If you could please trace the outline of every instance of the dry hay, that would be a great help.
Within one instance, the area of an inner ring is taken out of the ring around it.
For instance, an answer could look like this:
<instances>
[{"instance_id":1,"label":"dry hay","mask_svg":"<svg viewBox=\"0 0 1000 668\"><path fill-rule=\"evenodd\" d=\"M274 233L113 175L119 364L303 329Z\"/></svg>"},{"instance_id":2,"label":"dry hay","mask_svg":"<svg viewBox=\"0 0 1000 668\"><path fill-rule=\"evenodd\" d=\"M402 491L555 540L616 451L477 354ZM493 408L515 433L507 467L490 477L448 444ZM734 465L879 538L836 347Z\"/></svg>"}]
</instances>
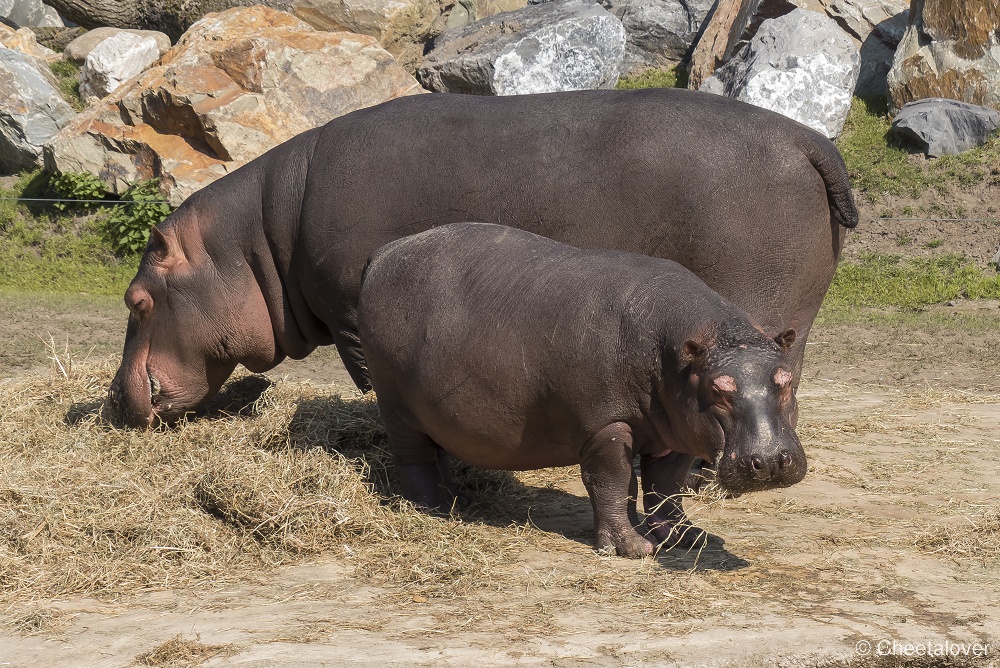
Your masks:
<instances>
[{"instance_id":1,"label":"dry hay","mask_svg":"<svg viewBox=\"0 0 1000 668\"><path fill-rule=\"evenodd\" d=\"M353 554L364 573L417 586L423 592L445 587L450 594L479 586L515 557L520 531L496 532L481 523L427 516L395 497L384 435L372 397L321 396L310 386L283 386L252 375L232 381L200 419L152 432L115 429L100 418L100 409L114 369L108 365L81 370L60 368L53 375L0 384L0 599L9 602L78 594L112 598L145 590L202 582L239 579L268 567L327 550ZM467 485L490 484L494 500L480 509L487 513L511 504L522 486L509 475L485 473L466 476Z\"/></svg>"},{"instance_id":2,"label":"dry hay","mask_svg":"<svg viewBox=\"0 0 1000 668\"><path fill-rule=\"evenodd\" d=\"M981 513L951 520L947 523L942 523L917 535L915 545L926 552L946 554L955 557L963 557L987 563L1000 563L1000 505Z\"/></svg>"},{"instance_id":3,"label":"dry hay","mask_svg":"<svg viewBox=\"0 0 1000 668\"><path fill-rule=\"evenodd\" d=\"M139 665L157 668L195 668L217 655L233 653L234 649L232 645L209 645L200 642L200 636L185 640L181 635L177 635L159 646L150 652L139 656L135 659Z\"/></svg>"}]
</instances>

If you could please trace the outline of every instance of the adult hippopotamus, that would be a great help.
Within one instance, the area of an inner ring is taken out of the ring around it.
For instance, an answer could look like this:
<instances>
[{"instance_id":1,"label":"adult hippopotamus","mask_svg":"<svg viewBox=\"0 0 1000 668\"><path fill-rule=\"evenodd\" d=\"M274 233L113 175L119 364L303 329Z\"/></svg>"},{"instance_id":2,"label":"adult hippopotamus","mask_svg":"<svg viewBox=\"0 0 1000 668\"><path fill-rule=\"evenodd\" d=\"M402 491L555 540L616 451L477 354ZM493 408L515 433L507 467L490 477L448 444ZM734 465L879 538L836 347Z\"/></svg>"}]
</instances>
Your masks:
<instances>
[{"instance_id":1,"label":"adult hippopotamus","mask_svg":"<svg viewBox=\"0 0 1000 668\"><path fill-rule=\"evenodd\" d=\"M390 241L446 223L473 221L507 224L581 247L624 250L678 261L750 316L770 335L792 328L800 334L788 352L794 384L798 379L805 340L835 269L846 228L858 222L845 166L834 144L812 130L778 114L720 96L673 89L590 91L507 97L428 95L402 98L348 114L286 142L193 195L152 233L136 276L124 296L130 315L121 366L109 390L109 406L134 426L177 418L214 395L239 363L256 372L270 369L286 357L301 359L318 346L336 344L344 364L359 388L370 386L355 322L362 267L373 251Z\"/></svg>"},{"instance_id":2,"label":"adult hippopotamus","mask_svg":"<svg viewBox=\"0 0 1000 668\"><path fill-rule=\"evenodd\" d=\"M470 223L443 226L387 244L374 254L364 273L358 307L359 334L405 498L424 506L447 508L451 501L439 471L438 448L480 468L519 470L578 464L594 510L597 547L635 558L651 553L653 545L636 531L634 454L640 455L645 507L650 510L669 500L658 494L660 484L675 487L694 455L716 463L717 480L735 493L795 484L806 474L806 456L791 424L793 364L786 354L796 337L793 329L771 337L689 271L672 261L609 250L582 250L523 231L495 225ZM660 508L652 519L663 530L672 522L675 536L686 531L678 508L671 514ZM650 472L650 465L671 454L671 464Z\"/></svg>"}]
</instances>

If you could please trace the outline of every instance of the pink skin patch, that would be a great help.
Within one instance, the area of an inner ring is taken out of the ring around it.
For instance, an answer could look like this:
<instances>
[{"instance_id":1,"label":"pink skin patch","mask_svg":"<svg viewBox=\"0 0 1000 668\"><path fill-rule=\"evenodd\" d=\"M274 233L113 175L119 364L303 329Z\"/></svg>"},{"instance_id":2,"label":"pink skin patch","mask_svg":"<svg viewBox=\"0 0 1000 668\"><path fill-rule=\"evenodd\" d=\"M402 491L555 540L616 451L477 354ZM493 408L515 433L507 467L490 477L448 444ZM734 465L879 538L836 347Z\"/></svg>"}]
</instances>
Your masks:
<instances>
[{"instance_id":1,"label":"pink skin patch","mask_svg":"<svg viewBox=\"0 0 1000 668\"><path fill-rule=\"evenodd\" d=\"M729 393L736 392L737 388L735 380L729 376L723 375L714 379L714 385L718 390Z\"/></svg>"},{"instance_id":2,"label":"pink skin patch","mask_svg":"<svg viewBox=\"0 0 1000 668\"><path fill-rule=\"evenodd\" d=\"M774 376L774 382L780 387L785 387L792 379L792 374L790 371L783 369L778 369Z\"/></svg>"}]
</instances>

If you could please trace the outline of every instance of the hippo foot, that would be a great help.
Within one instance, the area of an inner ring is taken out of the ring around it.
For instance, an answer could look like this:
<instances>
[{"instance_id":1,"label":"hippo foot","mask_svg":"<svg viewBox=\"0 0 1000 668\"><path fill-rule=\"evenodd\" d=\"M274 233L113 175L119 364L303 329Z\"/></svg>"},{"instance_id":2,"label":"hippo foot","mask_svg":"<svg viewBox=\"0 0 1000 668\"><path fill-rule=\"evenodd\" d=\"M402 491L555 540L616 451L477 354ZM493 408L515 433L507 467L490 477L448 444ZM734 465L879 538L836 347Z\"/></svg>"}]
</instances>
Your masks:
<instances>
[{"instance_id":1,"label":"hippo foot","mask_svg":"<svg viewBox=\"0 0 1000 668\"><path fill-rule=\"evenodd\" d=\"M658 549L670 549L676 547L687 549L704 547L707 543L708 533L702 529L692 524L686 519L675 520L663 519L652 515L646 517L641 533L654 540Z\"/></svg>"},{"instance_id":2,"label":"hippo foot","mask_svg":"<svg viewBox=\"0 0 1000 668\"><path fill-rule=\"evenodd\" d=\"M610 532L598 530L596 549L598 553L606 555L615 555L630 558L641 558L652 554L654 548L652 543L639 535L633 530L614 534Z\"/></svg>"},{"instance_id":3,"label":"hippo foot","mask_svg":"<svg viewBox=\"0 0 1000 668\"><path fill-rule=\"evenodd\" d=\"M454 492L450 490L442 489L441 493L436 500L429 502L414 502L414 505L434 516L447 517L467 511L472 504L473 498L469 494L460 491Z\"/></svg>"}]
</instances>

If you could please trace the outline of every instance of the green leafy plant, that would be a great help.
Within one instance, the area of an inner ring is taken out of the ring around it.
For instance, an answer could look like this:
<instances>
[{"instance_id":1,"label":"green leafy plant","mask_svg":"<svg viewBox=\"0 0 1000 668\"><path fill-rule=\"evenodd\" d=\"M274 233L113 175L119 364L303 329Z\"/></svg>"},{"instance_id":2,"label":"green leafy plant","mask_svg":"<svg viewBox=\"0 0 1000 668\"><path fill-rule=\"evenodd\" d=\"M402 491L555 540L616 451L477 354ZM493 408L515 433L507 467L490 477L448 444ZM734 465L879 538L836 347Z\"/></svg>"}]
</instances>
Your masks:
<instances>
[{"instance_id":1,"label":"green leafy plant","mask_svg":"<svg viewBox=\"0 0 1000 668\"><path fill-rule=\"evenodd\" d=\"M94 200L103 200L107 194L107 190L99 178L92 174L84 172L68 172L52 175L49 180L49 189L58 197L71 200L83 200L77 203L69 202L56 202L52 205L59 210L64 211L71 206L75 206L87 209L94 205Z\"/></svg>"},{"instance_id":2,"label":"green leafy plant","mask_svg":"<svg viewBox=\"0 0 1000 668\"><path fill-rule=\"evenodd\" d=\"M138 253L146 246L151 228L164 220L173 209L164 201L159 189L159 179L153 179L132 184L121 196L122 203L113 207L109 213L105 227L108 239L115 251L120 254L125 255Z\"/></svg>"}]
</instances>

